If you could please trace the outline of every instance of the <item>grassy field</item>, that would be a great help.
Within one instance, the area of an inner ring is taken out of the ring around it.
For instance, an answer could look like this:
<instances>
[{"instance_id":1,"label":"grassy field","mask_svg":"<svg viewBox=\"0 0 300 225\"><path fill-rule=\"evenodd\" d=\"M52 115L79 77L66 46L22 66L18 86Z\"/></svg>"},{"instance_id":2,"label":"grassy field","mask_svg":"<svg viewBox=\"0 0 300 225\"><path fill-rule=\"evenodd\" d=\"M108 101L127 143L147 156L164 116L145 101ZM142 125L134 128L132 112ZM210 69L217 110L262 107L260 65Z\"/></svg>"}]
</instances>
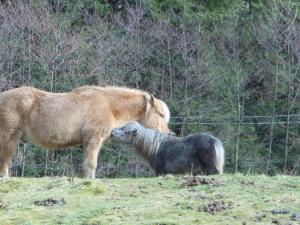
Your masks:
<instances>
[{"instance_id":1,"label":"grassy field","mask_svg":"<svg viewBox=\"0 0 300 225\"><path fill-rule=\"evenodd\" d=\"M0 224L6 225L13 224L91 224L198 224L300 224L300 177L278 176L273 177L261 176L224 175L220 176L196 177L182 177L171 176L152 178L105 179L87 180L76 178L70 183L67 178L12 178L0 181Z\"/></svg>"}]
</instances>

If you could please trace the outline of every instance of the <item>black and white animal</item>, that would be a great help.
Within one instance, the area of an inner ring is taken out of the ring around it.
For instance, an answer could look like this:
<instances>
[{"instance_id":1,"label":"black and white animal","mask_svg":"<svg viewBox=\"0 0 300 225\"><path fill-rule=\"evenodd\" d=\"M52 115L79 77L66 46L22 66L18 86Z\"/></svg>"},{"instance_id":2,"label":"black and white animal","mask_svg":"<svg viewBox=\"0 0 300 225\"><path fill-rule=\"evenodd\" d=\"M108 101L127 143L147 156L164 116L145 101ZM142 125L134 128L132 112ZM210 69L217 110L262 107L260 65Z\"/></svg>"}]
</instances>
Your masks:
<instances>
[{"instance_id":1,"label":"black and white animal","mask_svg":"<svg viewBox=\"0 0 300 225\"><path fill-rule=\"evenodd\" d=\"M113 141L133 146L138 154L147 160L152 168L154 169L157 175L165 174L169 173L174 174L186 173L190 172L194 174L204 173L205 174L222 174L224 165L224 149L220 140L210 134L202 133L193 134L183 138L180 138L156 131L152 129L148 129L136 122L131 122L122 127L113 129L111 136Z\"/></svg>"}]
</instances>

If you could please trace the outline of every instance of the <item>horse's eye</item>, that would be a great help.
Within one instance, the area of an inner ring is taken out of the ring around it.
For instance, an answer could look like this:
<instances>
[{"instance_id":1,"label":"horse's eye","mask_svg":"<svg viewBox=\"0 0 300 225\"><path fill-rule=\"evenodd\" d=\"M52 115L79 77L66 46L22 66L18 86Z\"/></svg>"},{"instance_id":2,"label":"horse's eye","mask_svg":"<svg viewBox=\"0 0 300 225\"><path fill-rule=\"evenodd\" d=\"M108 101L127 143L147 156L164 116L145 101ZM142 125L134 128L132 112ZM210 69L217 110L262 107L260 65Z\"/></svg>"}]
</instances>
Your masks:
<instances>
[{"instance_id":1,"label":"horse's eye","mask_svg":"<svg viewBox=\"0 0 300 225\"><path fill-rule=\"evenodd\" d=\"M163 118L164 118L164 115L162 113L158 112L157 112L159 115L160 116Z\"/></svg>"}]
</instances>

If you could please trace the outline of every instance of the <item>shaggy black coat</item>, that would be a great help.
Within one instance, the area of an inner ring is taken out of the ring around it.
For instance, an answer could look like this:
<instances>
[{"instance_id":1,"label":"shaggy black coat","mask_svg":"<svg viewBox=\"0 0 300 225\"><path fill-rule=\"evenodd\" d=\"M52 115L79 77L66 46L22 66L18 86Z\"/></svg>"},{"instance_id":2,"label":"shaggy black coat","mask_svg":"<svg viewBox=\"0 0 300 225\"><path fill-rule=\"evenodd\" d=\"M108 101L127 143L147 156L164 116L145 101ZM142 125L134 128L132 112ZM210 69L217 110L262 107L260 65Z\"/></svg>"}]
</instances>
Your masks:
<instances>
[{"instance_id":1,"label":"shaggy black coat","mask_svg":"<svg viewBox=\"0 0 300 225\"><path fill-rule=\"evenodd\" d=\"M179 138L150 129L145 128L137 122L130 122L122 127L113 129L111 135L112 139L120 143L127 144L133 146L136 152L147 160L152 168L155 170L157 175L170 173L173 174L187 173L196 174L200 173L209 174L223 173L224 161L224 149L220 140L210 134L202 133L193 134L183 138Z\"/></svg>"},{"instance_id":2,"label":"shaggy black coat","mask_svg":"<svg viewBox=\"0 0 300 225\"><path fill-rule=\"evenodd\" d=\"M191 135L181 139L174 137L170 137L166 140L162 142L158 150L157 154L152 157L149 161L151 167L155 170L157 175L165 174L169 173L174 174L184 173L189 171L194 174L201 172L205 174L214 174L219 173L215 165L216 158L215 143L217 140L210 135L205 133L201 133L197 134Z\"/></svg>"}]
</instances>

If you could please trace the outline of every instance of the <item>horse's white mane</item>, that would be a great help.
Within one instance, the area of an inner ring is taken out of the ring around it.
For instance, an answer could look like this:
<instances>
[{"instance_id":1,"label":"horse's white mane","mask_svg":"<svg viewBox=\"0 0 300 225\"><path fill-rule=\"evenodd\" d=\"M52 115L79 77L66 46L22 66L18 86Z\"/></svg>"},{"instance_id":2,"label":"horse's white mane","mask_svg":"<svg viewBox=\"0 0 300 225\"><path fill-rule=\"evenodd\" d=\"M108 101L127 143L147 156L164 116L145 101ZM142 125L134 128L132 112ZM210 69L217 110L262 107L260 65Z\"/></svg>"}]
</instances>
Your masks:
<instances>
[{"instance_id":1,"label":"horse's white mane","mask_svg":"<svg viewBox=\"0 0 300 225\"><path fill-rule=\"evenodd\" d=\"M134 145L138 153L145 157L149 159L156 155L159 149L162 142L169 138L169 135L164 133L159 132L155 130L151 129L144 128L143 126L138 123L134 122L136 123L131 123L132 125L137 131L134 142Z\"/></svg>"}]
</instances>

